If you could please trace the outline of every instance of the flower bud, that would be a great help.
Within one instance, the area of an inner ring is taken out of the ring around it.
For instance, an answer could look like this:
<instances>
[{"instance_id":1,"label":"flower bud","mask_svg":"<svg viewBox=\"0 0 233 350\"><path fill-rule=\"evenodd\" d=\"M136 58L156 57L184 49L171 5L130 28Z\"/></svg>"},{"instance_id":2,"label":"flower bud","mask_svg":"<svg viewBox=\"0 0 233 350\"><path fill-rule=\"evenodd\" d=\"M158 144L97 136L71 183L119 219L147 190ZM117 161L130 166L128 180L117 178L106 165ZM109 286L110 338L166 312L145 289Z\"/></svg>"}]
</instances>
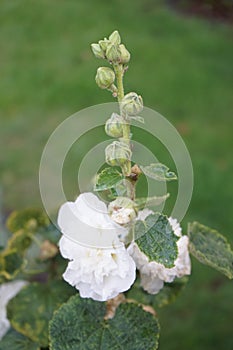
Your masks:
<instances>
[{"instance_id":1,"label":"flower bud","mask_svg":"<svg viewBox=\"0 0 233 350\"><path fill-rule=\"evenodd\" d=\"M123 136L123 125L121 124L125 123L124 118L121 116L115 113L113 113L110 118L106 121L105 128L105 130L106 134L112 137L119 138Z\"/></svg>"},{"instance_id":2,"label":"flower bud","mask_svg":"<svg viewBox=\"0 0 233 350\"><path fill-rule=\"evenodd\" d=\"M135 204L132 200L126 197L118 197L118 198L109 204L108 209L109 214L112 220L121 225L127 224L131 221L136 218L136 212L134 208Z\"/></svg>"},{"instance_id":3,"label":"flower bud","mask_svg":"<svg viewBox=\"0 0 233 350\"><path fill-rule=\"evenodd\" d=\"M121 53L119 47L113 44L109 45L108 44L106 51L106 56L109 62L118 63L120 62L121 58Z\"/></svg>"},{"instance_id":4,"label":"flower bud","mask_svg":"<svg viewBox=\"0 0 233 350\"><path fill-rule=\"evenodd\" d=\"M106 89L110 87L113 83L115 79L115 75L114 71L110 68L106 67L100 67L97 69L97 73L95 79L98 86L102 89Z\"/></svg>"},{"instance_id":5,"label":"flower bud","mask_svg":"<svg viewBox=\"0 0 233 350\"><path fill-rule=\"evenodd\" d=\"M122 166L129 162L131 158L132 153L130 149L124 142L114 141L114 142L107 146L105 150L105 153L106 163L112 166Z\"/></svg>"},{"instance_id":6,"label":"flower bud","mask_svg":"<svg viewBox=\"0 0 233 350\"><path fill-rule=\"evenodd\" d=\"M119 48L121 53L121 63L126 64L124 63L128 63L130 59L130 55L129 51L125 48L125 45L121 44L120 46L119 44Z\"/></svg>"},{"instance_id":7,"label":"flower bud","mask_svg":"<svg viewBox=\"0 0 233 350\"><path fill-rule=\"evenodd\" d=\"M99 41L98 43L100 47L104 52L105 53L107 48L110 43L110 41L108 39L104 38L104 39Z\"/></svg>"},{"instance_id":8,"label":"flower bud","mask_svg":"<svg viewBox=\"0 0 233 350\"><path fill-rule=\"evenodd\" d=\"M121 38L118 31L114 31L109 37L109 41L113 44L115 45L119 45L121 42Z\"/></svg>"},{"instance_id":9,"label":"flower bud","mask_svg":"<svg viewBox=\"0 0 233 350\"><path fill-rule=\"evenodd\" d=\"M141 96L136 94L135 92L129 92L131 93L126 94L123 99L121 103L121 107L124 113L125 113L128 115L136 115L142 111L143 107L143 101Z\"/></svg>"},{"instance_id":10,"label":"flower bud","mask_svg":"<svg viewBox=\"0 0 233 350\"><path fill-rule=\"evenodd\" d=\"M91 43L91 48L94 55L98 58L105 58L105 56L104 52L101 48L99 44L93 43L92 45Z\"/></svg>"}]
</instances>

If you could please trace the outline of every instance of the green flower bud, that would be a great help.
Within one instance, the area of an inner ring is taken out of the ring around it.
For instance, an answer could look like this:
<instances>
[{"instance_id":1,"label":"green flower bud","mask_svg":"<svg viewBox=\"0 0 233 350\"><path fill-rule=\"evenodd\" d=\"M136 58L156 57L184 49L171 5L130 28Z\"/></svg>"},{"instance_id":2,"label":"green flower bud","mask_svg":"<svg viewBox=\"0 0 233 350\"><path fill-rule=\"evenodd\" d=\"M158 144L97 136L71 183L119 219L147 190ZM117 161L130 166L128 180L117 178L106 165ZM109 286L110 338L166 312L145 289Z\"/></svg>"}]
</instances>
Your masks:
<instances>
[{"instance_id":1,"label":"green flower bud","mask_svg":"<svg viewBox=\"0 0 233 350\"><path fill-rule=\"evenodd\" d=\"M114 137L119 138L123 136L123 125L121 124L125 123L124 118L121 116L115 113L113 113L110 118L106 121L105 128L105 130L106 134L112 137Z\"/></svg>"},{"instance_id":2,"label":"green flower bud","mask_svg":"<svg viewBox=\"0 0 233 350\"><path fill-rule=\"evenodd\" d=\"M98 86L102 89L108 89L113 83L115 79L115 75L114 71L110 68L106 67L100 67L97 69L97 73L95 79Z\"/></svg>"},{"instance_id":3,"label":"green flower bud","mask_svg":"<svg viewBox=\"0 0 233 350\"><path fill-rule=\"evenodd\" d=\"M118 31L114 31L109 37L109 41L113 44L115 45L119 45L121 42L121 38Z\"/></svg>"},{"instance_id":4,"label":"green flower bud","mask_svg":"<svg viewBox=\"0 0 233 350\"><path fill-rule=\"evenodd\" d=\"M134 92L129 92L131 93L126 94L122 100L121 103L121 107L124 113L128 114L129 115L136 115L142 111L143 107L143 102L142 97L138 95Z\"/></svg>"},{"instance_id":5,"label":"green flower bud","mask_svg":"<svg viewBox=\"0 0 233 350\"><path fill-rule=\"evenodd\" d=\"M101 48L99 44L93 43L92 45L91 43L91 48L94 55L98 58L105 58L105 56L104 52Z\"/></svg>"},{"instance_id":6,"label":"green flower bud","mask_svg":"<svg viewBox=\"0 0 233 350\"><path fill-rule=\"evenodd\" d=\"M129 162L131 158L132 153L130 149L124 142L114 141L114 142L107 146L105 150L105 155L106 163L112 166L122 166Z\"/></svg>"},{"instance_id":7,"label":"green flower bud","mask_svg":"<svg viewBox=\"0 0 233 350\"><path fill-rule=\"evenodd\" d=\"M121 225L127 224L131 221L136 218L136 212L134 208L135 204L132 200L126 197L118 197L118 198L109 204L108 209L109 214L112 219L113 220L117 223Z\"/></svg>"},{"instance_id":8,"label":"green flower bud","mask_svg":"<svg viewBox=\"0 0 233 350\"><path fill-rule=\"evenodd\" d=\"M121 63L123 63L124 64L129 62L130 58L130 54L128 50L127 50L123 44L121 44L120 46L119 44L119 48L121 53Z\"/></svg>"},{"instance_id":9,"label":"green flower bud","mask_svg":"<svg viewBox=\"0 0 233 350\"><path fill-rule=\"evenodd\" d=\"M104 52L105 53L107 48L110 43L110 41L108 39L104 38L104 40L100 40L98 43L100 47Z\"/></svg>"},{"instance_id":10,"label":"green flower bud","mask_svg":"<svg viewBox=\"0 0 233 350\"><path fill-rule=\"evenodd\" d=\"M106 56L109 62L118 63L120 62L121 58L121 53L119 47L115 45L111 44L112 45L108 45L106 51Z\"/></svg>"}]
</instances>

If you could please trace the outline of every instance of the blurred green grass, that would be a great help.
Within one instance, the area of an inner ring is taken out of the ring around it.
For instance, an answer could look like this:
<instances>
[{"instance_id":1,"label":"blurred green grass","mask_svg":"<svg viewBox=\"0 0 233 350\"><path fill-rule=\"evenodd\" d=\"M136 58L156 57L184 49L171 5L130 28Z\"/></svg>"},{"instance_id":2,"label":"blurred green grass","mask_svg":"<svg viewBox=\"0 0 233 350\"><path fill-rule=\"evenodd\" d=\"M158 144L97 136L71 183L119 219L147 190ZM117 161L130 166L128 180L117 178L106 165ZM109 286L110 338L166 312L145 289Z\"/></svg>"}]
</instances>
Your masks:
<instances>
[{"instance_id":1,"label":"blurred green grass","mask_svg":"<svg viewBox=\"0 0 233 350\"><path fill-rule=\"evenodd\" d=\"M126 91L134 90L143 95L145 105L156 110L169 119L179 130L190 152L194 168L195 182L193 199L183 224L194 219L220 230L233 243L232 233L233 221L233 195L232 176L233 170L232 65L233 60L232 27L222 24L189 17L174 12L161 1L143 0L94 1L28 0L2 0L0 4L0 63L0 117L1 123L0 184L3 190L3 207L8 210L34 205L41 205L38 183L38 172L40 157L47 139L58 124L73 113L87 106L111 101L110 93L97 89L94 80L96 68L104 63L92 57L89 44L109 34L115 29L119 30L132 55L132 59L125 83ZM232 282L206 267L194 262L192 277L186 289L176 304L159 312L162 326L161 350L191 349L206 350L220 349L229 350L233 348L233 330L232 317L233 313ZM70 159L66 173L68 183L76 178ZM156 149L159 159L163 160L163 151Z\"/></svg>"}]
</instances>

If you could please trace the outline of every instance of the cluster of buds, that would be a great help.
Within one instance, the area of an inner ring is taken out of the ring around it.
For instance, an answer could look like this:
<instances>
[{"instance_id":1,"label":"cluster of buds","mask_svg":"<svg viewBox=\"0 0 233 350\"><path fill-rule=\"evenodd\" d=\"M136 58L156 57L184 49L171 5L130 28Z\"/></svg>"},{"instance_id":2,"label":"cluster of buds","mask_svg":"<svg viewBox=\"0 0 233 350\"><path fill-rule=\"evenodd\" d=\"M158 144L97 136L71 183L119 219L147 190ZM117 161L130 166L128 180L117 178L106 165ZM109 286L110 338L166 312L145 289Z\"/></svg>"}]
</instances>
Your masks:
<instances>
[{"instance_id":1,"label":"cluster of buds","mask_svg":"<svg viewBox=\"0 0 233 350\"><path fill-rule=\"evenodd\" d=\"M91 47L94 54L97 58L101 58L106 59L112 64L126 64L129 62L130 58L130 54L123 44L121 44L121 39L119 34L118 31L114 31L109 37L109 39L105 38L97 43L92 44Z\"/></svg>"}]
</instances>

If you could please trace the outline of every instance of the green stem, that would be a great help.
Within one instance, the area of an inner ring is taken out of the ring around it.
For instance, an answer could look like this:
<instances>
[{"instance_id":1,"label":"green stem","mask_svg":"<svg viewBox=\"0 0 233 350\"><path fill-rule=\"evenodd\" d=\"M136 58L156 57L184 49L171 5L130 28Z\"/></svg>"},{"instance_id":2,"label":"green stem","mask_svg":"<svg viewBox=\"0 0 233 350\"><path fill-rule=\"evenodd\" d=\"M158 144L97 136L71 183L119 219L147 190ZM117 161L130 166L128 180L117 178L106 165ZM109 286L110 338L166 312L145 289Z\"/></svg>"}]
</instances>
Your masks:
<instances>
[{"instance_id":1,"label":"green stem","mask_svg":"<svg viewBox=\"0 0 233 350\"><path fill-rule=\"evenodd\" d=\"M121 102L124 96L123 78L124 70L123 71L123 66L120 64L116 64L118 65L114 65L114 69L116 77L117 86L118 90L118 95L117 95L119 104Z\"/></svg>"},{"instance_id":2,"label":"green stem","mask_svg":"<svg viewBox=\"0 0 233 350\"><path fill-rule=\"evenodd\" d=\"M118 101L120 109L120 112L123 117L125 122L123 125L123 134L122 141L125 142L130 148L130 125L128 122L127 117L123 112L121 106L121 102L124 97L124 89L123 82L124 70L123 65L119 64L114 66L114 70L115 72L117 85L118 93L117 98L118 96ZM135 199L135 186L129 181L128 180L126 185L127 189L127 196L133 200ZM130 174L124 169L131 169L131 160L129 160L127 165L123 167L122 166L122 171L125 177L128 177Z\"/></svg>"}]
</instances>

